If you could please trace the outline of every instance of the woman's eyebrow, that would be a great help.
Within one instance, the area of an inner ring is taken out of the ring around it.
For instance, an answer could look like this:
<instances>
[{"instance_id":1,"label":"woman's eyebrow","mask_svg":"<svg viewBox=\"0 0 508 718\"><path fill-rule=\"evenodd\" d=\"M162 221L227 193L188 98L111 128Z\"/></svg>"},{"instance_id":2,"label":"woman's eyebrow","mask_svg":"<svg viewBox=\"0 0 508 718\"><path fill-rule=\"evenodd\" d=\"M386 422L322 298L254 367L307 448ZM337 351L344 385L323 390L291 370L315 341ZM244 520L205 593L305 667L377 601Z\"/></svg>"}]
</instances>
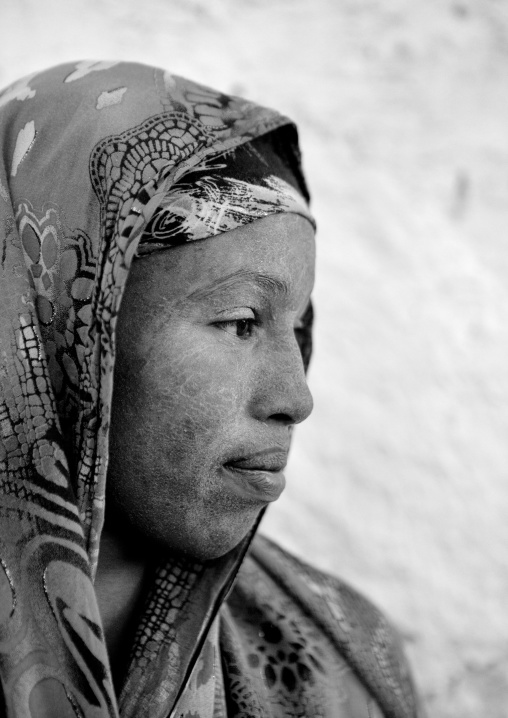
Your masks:
<instances>
[{"instance_id":1,"label":"woman's eyebrow","mask_svg":"<svg viewBox=\"0 0 508 718\"><path fill-rule=\"evenodd\" d=\"M280 295L285 296L289 294L290 290L290 286L286 280L276 276L241 269L211 282L204 287L198 289L188 295L188 299L195 300L209 296L215 292L229 288L236 284L245 283L254 284L256 287L268 292L273 295Z\"/></svg>"}]
</instances>

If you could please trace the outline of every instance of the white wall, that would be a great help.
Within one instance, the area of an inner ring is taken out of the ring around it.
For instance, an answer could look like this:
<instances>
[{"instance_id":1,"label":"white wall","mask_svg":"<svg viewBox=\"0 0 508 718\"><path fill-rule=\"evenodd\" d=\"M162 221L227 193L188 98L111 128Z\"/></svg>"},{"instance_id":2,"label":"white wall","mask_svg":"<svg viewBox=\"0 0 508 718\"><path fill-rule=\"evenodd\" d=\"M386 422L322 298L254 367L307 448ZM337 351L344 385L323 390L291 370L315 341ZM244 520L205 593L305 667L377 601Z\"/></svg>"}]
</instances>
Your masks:
<instances>
[{"instance_id":1,"label":"white wall","mask_svg":"<svg viewBox=\"0 0 508 718\"><path fill-rule=\"evenodd\" d=\"M299 121L305 161L319 224L316 352L310 375L317 407L311 419L297 431L286 496L271 511L264 529L288 548L353 583L381 605L401 629L431 718L506 718L508 707L508 368L508 5L494 0L250 0L1 0L0 85L36 69L67 60L93 57L141 60L279 108Z\"/></svg>"}]
</instances>

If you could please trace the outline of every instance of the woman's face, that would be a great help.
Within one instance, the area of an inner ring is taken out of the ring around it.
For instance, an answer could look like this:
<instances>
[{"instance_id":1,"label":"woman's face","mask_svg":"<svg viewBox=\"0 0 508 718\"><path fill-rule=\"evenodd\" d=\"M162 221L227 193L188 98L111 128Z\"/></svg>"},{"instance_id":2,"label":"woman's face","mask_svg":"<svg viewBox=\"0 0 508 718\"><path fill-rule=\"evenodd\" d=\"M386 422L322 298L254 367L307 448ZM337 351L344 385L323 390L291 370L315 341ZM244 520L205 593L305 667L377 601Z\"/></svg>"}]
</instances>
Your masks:
<instances>
[{"instance_id":1,"label":"woman's face","mask_svg":"<svg viewBox=\"0 0 508 718\"><path fill-rule=\"evenodd\" d=\"M172 249L135 261L128 281L117 325L117 353L111 428L107 523L115 530L135 529L135 533L169 550L203 560L221 556L242 540L267 502L277 499L284 486L283 469L286 463L292 426L306 419L313 407L295 331L308 303L314 280L314 233L310 224L299 215L271 215L228 233Z\"/></svg>"}]
</instances>

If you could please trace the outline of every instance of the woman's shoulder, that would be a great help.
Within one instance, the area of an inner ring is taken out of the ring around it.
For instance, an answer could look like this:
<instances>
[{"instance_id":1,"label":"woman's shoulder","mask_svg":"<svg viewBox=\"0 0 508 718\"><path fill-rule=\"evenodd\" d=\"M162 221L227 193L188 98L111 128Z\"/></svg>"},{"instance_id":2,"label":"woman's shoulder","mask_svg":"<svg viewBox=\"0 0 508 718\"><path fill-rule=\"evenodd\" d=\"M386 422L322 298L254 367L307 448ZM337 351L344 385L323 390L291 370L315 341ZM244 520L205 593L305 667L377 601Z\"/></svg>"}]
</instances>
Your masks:
<instances>
[{"instance_id":1,"label":"woman's shoulder","mask_svg":"<svg viewBox=\"0 0 508 718\"><path fill-rule=\"evenodd\" d=\"M245 606L264 615L268 604L273 615L284 616L288 627L287 616L292 614L295 626L299 621L312 624L314 631L344 659L376 699L387 716L421 717L409 669L397 631L377 607L347 583L304 562L265 537L257 535L239 572L235 590Z\"/></svg>"},{"instance_id":2,"label":"woman's shoulder","mask_svg":"<svg viewBox=\"0 0 508 718\"><path fill-rule=\"evenodd\" d=\"M322 620L327 623L332 620L335 628L348 635L357 630L365 630L372 634L381 629L389 633L395 642L400 642L396 631L376 605L342 579L314 567L305 561L297 557L268 538L258 534L251 545L249 556L258 567L269 574L277 583L298 590L300 599L305 604L309 601L314 604L316 602L323 610Z\"/></svg>"}]
</instances>

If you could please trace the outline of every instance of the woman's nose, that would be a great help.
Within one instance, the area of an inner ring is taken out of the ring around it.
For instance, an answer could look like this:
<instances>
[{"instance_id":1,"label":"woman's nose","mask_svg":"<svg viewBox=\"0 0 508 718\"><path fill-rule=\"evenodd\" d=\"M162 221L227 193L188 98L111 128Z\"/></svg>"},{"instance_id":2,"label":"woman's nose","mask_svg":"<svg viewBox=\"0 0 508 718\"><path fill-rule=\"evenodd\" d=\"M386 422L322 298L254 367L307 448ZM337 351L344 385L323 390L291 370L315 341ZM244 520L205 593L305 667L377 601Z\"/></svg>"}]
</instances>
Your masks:
<instances>
[{"instance_id":1,"label":"woman's nose","mask_svg":"<svg viewBox=\"0 0 508 718\"><path fill-rule=\"evenodd\" d=\"M309 416L313 408L313 400L312 395L307 384L301 352L294 335L286 341L275 343L259 370L252 401L252 412L255 418L265 421L277 421L289 425L300 423Z\"/></svg>"}]
</instances>

